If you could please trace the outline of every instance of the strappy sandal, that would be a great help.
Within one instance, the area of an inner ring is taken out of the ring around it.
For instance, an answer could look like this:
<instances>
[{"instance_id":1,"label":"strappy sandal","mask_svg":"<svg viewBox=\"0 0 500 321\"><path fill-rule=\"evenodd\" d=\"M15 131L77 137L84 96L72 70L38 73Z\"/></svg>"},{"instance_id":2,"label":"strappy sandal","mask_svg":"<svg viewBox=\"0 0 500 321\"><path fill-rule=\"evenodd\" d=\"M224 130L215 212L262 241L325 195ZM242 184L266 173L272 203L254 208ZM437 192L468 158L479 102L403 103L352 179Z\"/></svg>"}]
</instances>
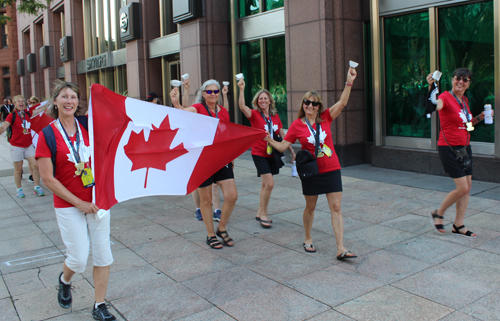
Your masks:
<instances>
[{"instance_id":1,"label":"strappy sandal","mask_svg":"<svg viewBox=\"0 0 500 321\"><path fill-rule=\"evenodd\" d=\"M305 252L310 253L315 253L316 251L316 250L313 244L309 244L303 243L303 245Z\"/></svg>"},{"instance_id":2,"label":"strappy sandal","mask_svg":"<svg viewBox=\"0 0 500 321\"><path fill-rule=\"evenodd\" d=\"M444 234L444 228L443 224L435 224L434 221L436 219L444 219L444 217L440 215L437 214L438 210L434 210L433 212L430 212L431 223L436 232L440 234ZM443 230L443 232L439 231L442 230Z\"/></svg>"},{"instance_id":3,"label":"strappy sandal","mask_svg":"<svg viewBox=\"0 0 500 321\"><path fill-rule=\"evenodd\" d=\"M255 217L256 221L261 222L261 218L259 217ZM272 223L272 219L268 219L268 222L271 223Z\"/></svg>"},{"instance_id":4,"label":"strappy sandal","mask_svg":"<svg viewBox=\"0 0 500 321\"><path fill-rule=\"evenodd\" d=\"M468 232L462 233L459 231L465 228L464 224L458 227L454 224L453 223L453 228L452 232L453 234L462 236L470 238L475 238L478 236L473 234L476 234L469 230L466 231Z\"/></svg>"},{"instance_id":5,"label":"strappy sandal","mask_svg":"<svg viewBox=\"0 0 500 321\"><path fill-rule=\"evenodd\" d=\"M216 234L216 235L222 238L222 242L225 246L229 246L230 247L234 246L234 242L232 238L230 238L227 232L228 231L220 231L218 228ZM228 244L231 243L232 241L232 244Z\"/></svg>"},{"instance_id":6,"label":"strappy sandal","mask_svg":"<svg viewBox=\"0 0 500 321\"><path fill-rule=\"evenodd\" d=\"M222 245L219 241L216 236L209 237L207 236L206 244L210 246L213 249L222 249Z\"/></svg>"},{"instance_id":7,"label":"strappy sandal","mask_svg":"<svg viewBox=\"0 0 500 321\"><path fill-rule=\"evenodd\" d=\"M350 251L346 251L337 256L337 260L342 260L340 261L347 259L352 259L357 258L357 255L353 253ZM348 255L348 254L352 254L353 255Z\"/></svg>"}]
</instances>

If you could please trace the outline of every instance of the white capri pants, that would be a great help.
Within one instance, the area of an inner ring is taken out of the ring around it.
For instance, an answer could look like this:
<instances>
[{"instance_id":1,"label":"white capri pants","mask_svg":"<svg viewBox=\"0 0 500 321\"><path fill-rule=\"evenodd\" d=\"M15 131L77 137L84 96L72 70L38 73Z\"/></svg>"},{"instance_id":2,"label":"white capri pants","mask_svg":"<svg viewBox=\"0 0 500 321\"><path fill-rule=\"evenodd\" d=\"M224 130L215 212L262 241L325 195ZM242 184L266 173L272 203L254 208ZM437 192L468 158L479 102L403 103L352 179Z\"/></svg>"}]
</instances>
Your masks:
<instances>
[{"instance_id":1,"label":"white capri pants","mask_svg":"<svg viewBox=\"0 0 500 321\"><path fill-rule=\"evenodd\" d=\"M110 212L100 220L96 220L96 214L87 214L75 207L68 208L55 208L56 217L63 241L67 249L67 257L65 261L68 268L77 273L83 273L86 267L89 254L90 246L92 247L93 266L103 267L111 265L113 261L113 257L111 252L110 235Z\"/></svg>"}]
</instances>

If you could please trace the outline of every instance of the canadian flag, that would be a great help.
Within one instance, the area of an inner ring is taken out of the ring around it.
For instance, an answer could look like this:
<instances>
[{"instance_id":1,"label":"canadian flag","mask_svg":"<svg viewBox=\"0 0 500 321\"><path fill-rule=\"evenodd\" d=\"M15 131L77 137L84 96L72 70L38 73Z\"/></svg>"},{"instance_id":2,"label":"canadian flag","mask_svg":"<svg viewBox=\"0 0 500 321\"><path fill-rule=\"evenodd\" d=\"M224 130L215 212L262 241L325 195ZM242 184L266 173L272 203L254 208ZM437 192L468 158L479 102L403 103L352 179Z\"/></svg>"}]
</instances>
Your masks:
<instances>
[{"instance_id":1,"label":"canadian flag","mask_svg":"<svg viewBox=\"0 0 500 321\"><path fill-rule=\"evenodd\" d=\"M54 119L46 114L44 109L44 111L31 118L30 119L30 125L32 140L33 144L36 149L38 138L38 133L44 128L54 121ZM48 101L44 101L42 102L37 104L30 107L31 112L36 109L43 107L44 105L48 103Z\"/></svg>"},{"instance_id":2,"label":"canadian flag","mask_svg":"<svg viewBox=\"0 0 500 321\"><path fill-rule=\"evenodd\" d=\"M121 96L98 84L92 84L89 108L89 131L91 146L91 160L95 183L93 201L101 209L108 210L116 203L135 198L156 195L186 195L194 190L209 177L240 155L260 139L265 137L265 131L222 121L215 118Z\"/></svg>"}]
</instances>

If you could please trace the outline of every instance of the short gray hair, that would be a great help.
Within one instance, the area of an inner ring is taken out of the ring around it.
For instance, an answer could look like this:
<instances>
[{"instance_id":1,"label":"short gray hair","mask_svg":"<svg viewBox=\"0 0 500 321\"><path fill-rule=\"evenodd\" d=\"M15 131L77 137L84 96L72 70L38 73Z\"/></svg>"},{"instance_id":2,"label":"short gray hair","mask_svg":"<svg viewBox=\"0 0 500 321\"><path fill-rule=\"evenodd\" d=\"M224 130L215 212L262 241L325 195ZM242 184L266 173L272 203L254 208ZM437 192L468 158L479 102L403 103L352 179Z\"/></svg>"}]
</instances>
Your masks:
<instances>
[{"instance_id":1,"label":"short gray hair","mask_svg":"<svg viewBox=\"0 0 500 321\"><path fill-rule=\"evenodd\" d=\"M197 91L194 102L195 104L198 103L205 103L205 100L202 94L206 89L208 86L212 85L216 85L219 91L220 89L220 83L217 81L213 79L209 79L211 80L207 80ZM221 99L222 95L220 93L218 103L220 105L222 104L222 100Z\"/></svg>"}]
</instances>

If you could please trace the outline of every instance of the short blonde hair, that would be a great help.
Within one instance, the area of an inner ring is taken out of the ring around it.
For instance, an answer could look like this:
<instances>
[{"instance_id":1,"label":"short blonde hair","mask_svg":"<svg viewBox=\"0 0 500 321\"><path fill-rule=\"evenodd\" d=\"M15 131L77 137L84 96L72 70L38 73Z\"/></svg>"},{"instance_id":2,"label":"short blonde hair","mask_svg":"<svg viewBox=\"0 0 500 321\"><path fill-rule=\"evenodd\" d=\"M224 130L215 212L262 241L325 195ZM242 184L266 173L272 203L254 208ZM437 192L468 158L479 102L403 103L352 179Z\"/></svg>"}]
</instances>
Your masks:
<instances>
[{"instance_id":1,"label":"short blonde hair","mask_svg":"<svg viewBox=\"0 0 500 321\"><path fill-rule=\"evenodd\" d=\"M46 111L47 115L55 119L59 117L57 109L53 101L58 97L60 93L63 89L68 88L75 91L80 102L81 92L77 84L60 80L55 80L55 87L52 94L52 98L48 106ZM75 114L81 114L83 108L78 104Z\"/></svg>"},{"instance_id":2,"label":"short blonde hair","mask_svg":"<svg viewBox=\"0 0 500 321\"><path fill-rule=\"evenodd\" d=\"M28 99L36 104L40 102L41 101L37 98L39 97L33 96L30 98Z\"/></svg>"},{"instance_id":3,"label":"short blonde hair","mask_svg":"<svg viewBox=\"0 0 500 321\"><path fill-rule=\"evenodd\" d=\"M14 103L15 107L16 108L17 108L16 103L17 105L17 101L20 97L23 100L27 108L27 103L25 97L21 95L17 95L13 97L12 102Z\"/></svg>"}]
</instances>

